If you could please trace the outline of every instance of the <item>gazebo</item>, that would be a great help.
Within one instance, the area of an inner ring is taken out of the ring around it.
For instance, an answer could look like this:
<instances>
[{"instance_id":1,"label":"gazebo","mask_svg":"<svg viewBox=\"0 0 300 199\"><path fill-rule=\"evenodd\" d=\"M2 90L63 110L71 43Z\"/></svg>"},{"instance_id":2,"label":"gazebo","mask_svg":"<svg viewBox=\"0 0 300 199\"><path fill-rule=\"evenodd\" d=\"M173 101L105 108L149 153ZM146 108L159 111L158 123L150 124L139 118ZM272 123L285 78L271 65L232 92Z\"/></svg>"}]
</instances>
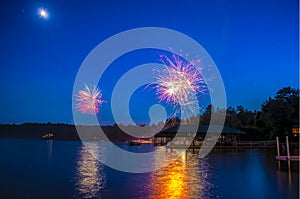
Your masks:
<instances>
[{"instance_id":1,"label":"gazebo","mask_svg":"<svg viewBox=\"0 0 300 199\"><path fill-rule=\"evenodd\" d=\"M207 140L218 139L218 145L224 145L222 146L229 145L236 145L238 136L241 134L245 134L245 132L227 126L219 127L223 130L222 131L220 135L216 132L208 132L209 126L207 125L200 125L197 127L196 125L188 124L190 125L172 126L174 127L165 128L154 136L154 141L153 141L155 145L164 145L170 141L176 136L183 142L187 140L191 141L192 138L192 145L202 144L201 143L206 135L207 136ZM215 129L213 128L217 126L211 126L212 128L210 129ZM196 133L195 131L196 128Z\"/></svg>"}]
</instances>

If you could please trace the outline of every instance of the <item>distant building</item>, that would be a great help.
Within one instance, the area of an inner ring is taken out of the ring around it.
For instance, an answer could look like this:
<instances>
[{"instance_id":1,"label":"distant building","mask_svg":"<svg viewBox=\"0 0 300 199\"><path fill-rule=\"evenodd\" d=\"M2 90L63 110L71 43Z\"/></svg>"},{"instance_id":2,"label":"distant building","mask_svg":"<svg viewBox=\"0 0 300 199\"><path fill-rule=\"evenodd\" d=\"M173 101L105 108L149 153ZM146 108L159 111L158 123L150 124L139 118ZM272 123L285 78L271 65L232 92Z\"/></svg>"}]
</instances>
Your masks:
<instances>
[{"instance_id":1,"label":"distant building","mask_svg":"<svg viewBox=\"0 0 300 199\"><path fill-rule=\"evenodd\" d=\"M292 133L294 137L298 137L300 132L300 130L299 126L294 126L292 129Z\"/></svg>"},{"instance_id":2,"label":"distant building","mask_svg":"<svg viewBox=\"0 0 300 199\"><path fill-rule=\"evenodd\" d=\"M48 133L44 135L41 137L44 139L52 139L54 135L52 134L54 133Z\"/></svg>"}]
</instances>

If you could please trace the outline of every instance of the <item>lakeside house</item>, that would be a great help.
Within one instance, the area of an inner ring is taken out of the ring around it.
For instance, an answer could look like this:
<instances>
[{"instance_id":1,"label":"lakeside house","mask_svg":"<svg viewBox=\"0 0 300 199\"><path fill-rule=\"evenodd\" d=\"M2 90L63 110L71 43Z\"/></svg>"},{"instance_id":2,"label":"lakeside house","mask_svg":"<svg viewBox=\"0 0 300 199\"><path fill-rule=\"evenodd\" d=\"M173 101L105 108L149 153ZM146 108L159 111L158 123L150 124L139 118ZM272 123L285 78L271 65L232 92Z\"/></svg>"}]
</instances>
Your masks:
<instances>
[{"instance_id":1,"label":"lakeside house","mask_svg":"<svg viewBox=\"0 0 300 199\"><path fill-rule=\"evenodd\" d=\"M217 126L199 125L199 126L190 124L190 125L179 125L171 127L164 129L160 132L154 136L154 141L153 141L155 145L164 145L168 143L170 141L176 136L176 137L183 142L179 144L183 144L187 142L185 141L193 141L191 142L193 146L201 145L202 141L204 140L205 136L207 136L207 140L216 140L217 138L217 144L221 146L228 146L228 145L232 146L236 146L239 139L239 135L243 134L247 134L245 132L226 126L220 127L222 130L221 134L214 132L214 128L215 130Z\"/></svg>"},{"instance_id":2,"label":"lakeside house","mask_svg":"<svg viewBox=\"0 0 300 199\"><path fill-rule=\"evenodd\" d=\"M54 134L50 132L51 133L49 133L42 135L42 139L53 139Z\"/></svg>"},{"instance_id":3,"label":"lakeside house","mask_svg":"<svg viewBox=\"0 0 300 199\"><path fill-rule=\"evenodd\" d=\"M299 137L300 131L300 130L299 126L294 126L292 129L292 135L295 137Z\"/></svg>"}]
</instances>

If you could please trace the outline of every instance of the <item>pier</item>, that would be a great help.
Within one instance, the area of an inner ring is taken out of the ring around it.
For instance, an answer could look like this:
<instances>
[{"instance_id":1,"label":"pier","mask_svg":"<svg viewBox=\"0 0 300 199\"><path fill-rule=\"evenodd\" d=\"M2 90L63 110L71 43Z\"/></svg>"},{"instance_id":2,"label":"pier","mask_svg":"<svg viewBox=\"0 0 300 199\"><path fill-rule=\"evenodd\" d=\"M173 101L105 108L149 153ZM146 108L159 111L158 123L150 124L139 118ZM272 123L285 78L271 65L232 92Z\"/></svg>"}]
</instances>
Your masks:
<instances>
[{"instance_id":1,"label":"pier","mask_svg":"<svg viewBox=\"0 0 300 199\"><path fill-rule=\"evenodd\" d=\"M291 161L298 161L300 160L300 156L290 155L290 148L288 136L286 136L286 149L283 150L286 150L286 154L282 154L281 156L280 151L280 144L279 139L277 136L276 139L277 153L276 158L278 162L278 167L280 170L281 166L281 161L286 161L288 165L288 169L290 172L291 166Z\"/></svg>"}]
</instances>

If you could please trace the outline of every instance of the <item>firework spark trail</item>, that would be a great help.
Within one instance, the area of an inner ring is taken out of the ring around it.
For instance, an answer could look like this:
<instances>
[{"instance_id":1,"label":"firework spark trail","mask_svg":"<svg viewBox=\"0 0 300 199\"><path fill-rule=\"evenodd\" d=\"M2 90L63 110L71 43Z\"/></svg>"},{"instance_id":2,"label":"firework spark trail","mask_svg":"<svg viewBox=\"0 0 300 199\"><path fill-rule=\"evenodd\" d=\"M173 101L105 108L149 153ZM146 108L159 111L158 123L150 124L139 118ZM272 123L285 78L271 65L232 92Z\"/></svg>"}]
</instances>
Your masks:
<instances>
[{"instance_id":1,"label":"firework spark trail","mask_svg":"<svg viewBox=\"0 0 300 199\"><path fill-rule=\"evenodd\" d=\"M165 101L176 109L178 110L179 106L184 109L193 112L193 108L198 101L197 96L198 93L205 93L206 87L204 81L201 75L201 71L194 66L200 62L200 60L193 61L189 62L185 61L177 55L173 54L171 59L165 55L161 55L160 58L161 62L166 66L162 71L155 71L158 73L155 77L156 81L152 83L158 85L155 87L157 96L160 101Z\"/></svg>"},{"instance_id":2,"label":"firework spark trail","mask_svg":"<svg viewBox=\"0 0 300 199\"><path fill-rule=\"evenodd\" d=\"M91 88L89 88L86 84L85 86L85 90L80 90L78 94L77 96L76 94L76 100L78 103L76 104L76 108L82 113L92 114L96 114L98 113L100 108L104 101L102 98L101 90L98 89L95 85Z\"/></svg>"}]
</instances>

